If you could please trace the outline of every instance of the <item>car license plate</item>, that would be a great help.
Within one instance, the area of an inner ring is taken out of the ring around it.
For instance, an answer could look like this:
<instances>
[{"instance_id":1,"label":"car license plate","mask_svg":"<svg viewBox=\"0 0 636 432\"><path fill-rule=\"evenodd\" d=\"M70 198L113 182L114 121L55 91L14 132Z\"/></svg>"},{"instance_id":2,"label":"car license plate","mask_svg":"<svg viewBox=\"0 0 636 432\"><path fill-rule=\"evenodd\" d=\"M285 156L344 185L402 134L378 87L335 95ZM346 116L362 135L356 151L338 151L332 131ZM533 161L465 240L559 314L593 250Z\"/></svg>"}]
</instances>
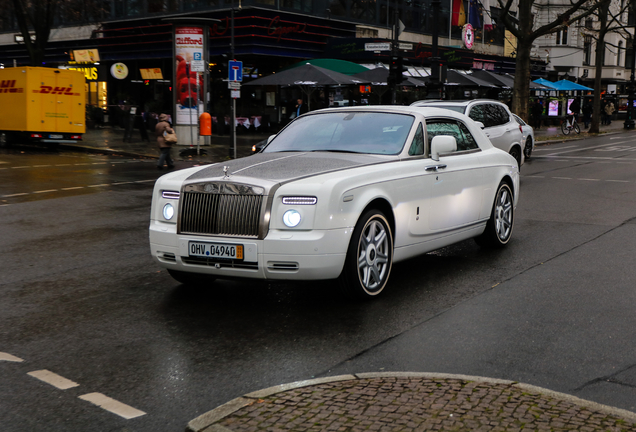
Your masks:
<instances>
[{"instance_id":1,"label":"car license plate","mask_svg":"<svg viewBox=\"0 0 636 432\"><path fill-rule=\"evenodd\" d=\"M63 137L63 135L59 134L50 134L49 137L51 139L62 139Z\"/></svg>"},{"instance_id":2,"label":"car license plate","mask_svg":"<svg viewBox=\"0 0 636 432\"><path fill-rule=\"evenodd\" d=\"M225 259L243 260L243 245L224 244L189 241L189 255L194 256Z\"/></svg>"}]
</instances>

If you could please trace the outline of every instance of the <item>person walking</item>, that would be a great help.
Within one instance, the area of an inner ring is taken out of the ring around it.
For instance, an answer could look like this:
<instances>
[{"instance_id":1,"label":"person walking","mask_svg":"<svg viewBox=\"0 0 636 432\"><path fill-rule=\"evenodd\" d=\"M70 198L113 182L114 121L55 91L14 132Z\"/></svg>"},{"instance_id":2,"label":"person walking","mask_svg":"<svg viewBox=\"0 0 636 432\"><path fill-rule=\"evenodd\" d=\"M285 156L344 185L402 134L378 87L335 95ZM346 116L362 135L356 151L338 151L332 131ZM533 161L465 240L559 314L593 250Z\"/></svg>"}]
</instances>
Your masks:
<instances>
[{"instance_id":1,"label":"person walking","mask_svg":"<svg viewBox=\"0 0 636 432\"><path fill-rule=\"evenodd\" d=\"M593 107L592 102L590 99L586 99L584 103L582 110L584 126L586 129L589 128L591 122L591 118L593 111Z\"/></svg>"},{"instance_id":2,"label":"person walking","mask_svg":"<svg viewBox=\"0 0 636 432\"><path fill-rule=\"evenodd\" d=\"M158 162L157 167L161 171L165 162L169 169L174 168L174 162L171 157L171 149L172 143L166 141L164 135L166 133L175 133L168 121L169 118L167 114L162 113L159 117L159 121L155 128L156 139L161 152Z\"/></svg>"},{"instance_id":3,"label":"person walking","mask_svg":"<svg viewBox=\"0 0 636 432\"><path fill-rule=\"evenodd\" d=\"M606 121L606 125L610 125L612 120L612 116L615 111L615 107L613 102L611 101L613 100L608 100L607 104L605 106L604 110L607 116Z\"/></svg>"}]
</instances>

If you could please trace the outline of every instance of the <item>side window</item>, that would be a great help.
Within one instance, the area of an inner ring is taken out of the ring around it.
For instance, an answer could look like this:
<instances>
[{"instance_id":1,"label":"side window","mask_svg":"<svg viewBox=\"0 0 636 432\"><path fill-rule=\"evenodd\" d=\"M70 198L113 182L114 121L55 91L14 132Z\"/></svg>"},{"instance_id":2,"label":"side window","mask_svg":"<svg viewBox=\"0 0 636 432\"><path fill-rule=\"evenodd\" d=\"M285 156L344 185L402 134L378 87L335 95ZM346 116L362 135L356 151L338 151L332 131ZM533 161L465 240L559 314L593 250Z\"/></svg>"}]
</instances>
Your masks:
<instances>
[{"instance_id":1,"label":"side window","mask_svg":"<svg viewBox=\"0 0 636 432\"><path fill-rule=\"evenodd\" d=\"M416 133L409 149L409 155L413 156L414 155L424 155L424 135L422 125L420 122Z\"/></svg>"},{"instance_id":2,"label":"side window","mask_svg":"<svg viewBox=\"0 0 636 432\"><path fill-rule=\"evenodd\" d=\"M501 111L499 106L492 104L484 104L483 106L486 119L485 127L491 127L503 124L502 119Z\"/></svg>"},{"instance_id":3,"label":"side window","mask_svg":"<svg viewBox=\"0 0 636 432\"><path fill-rule=\"evenodd\" d=\"M459 140L457 141L458 151L478 149L479 148L477 143L465 124L461 122L458 122L459 128L462 134L461 144Z\"/></svg>"},{"instance_id":4,"label":"side window","mask_svg":"<svg viewBox=\"0 0 636 432\"><path fill-rule=\"evenodd\" d=\"M440 135L446 135L455 137L457 143L458 151L464 140L463 134L458 125L456 121L450 120L432 120L427 122L426 126L427 132L427 137L428 149L430 150L433 137Z\"/></svg>"},{"instance_id":5,"label":"side window","mask_svg":"<svg viewBox=\"0 0 636 432\"><path fill-rule=\"evenodd\" d=\"M496 106L499 112L499 115L500 119L498 124L505 124L509 122L510 120L510 115L509 115L507 110L502 106L496 105L498 106Z\"/></svg>"},{"instance_id":6,"label":"side window","mask_svg":"<svg viewBox=\"0 0 636 432\"><path fill-rule=\"evenodd\" d=\"M476 105L471 108L471 109L468 115L469 117L475 121L477 121L483 123L485 127L488 127L484 112L483 105Z\"/></svg>"}]
</instances>

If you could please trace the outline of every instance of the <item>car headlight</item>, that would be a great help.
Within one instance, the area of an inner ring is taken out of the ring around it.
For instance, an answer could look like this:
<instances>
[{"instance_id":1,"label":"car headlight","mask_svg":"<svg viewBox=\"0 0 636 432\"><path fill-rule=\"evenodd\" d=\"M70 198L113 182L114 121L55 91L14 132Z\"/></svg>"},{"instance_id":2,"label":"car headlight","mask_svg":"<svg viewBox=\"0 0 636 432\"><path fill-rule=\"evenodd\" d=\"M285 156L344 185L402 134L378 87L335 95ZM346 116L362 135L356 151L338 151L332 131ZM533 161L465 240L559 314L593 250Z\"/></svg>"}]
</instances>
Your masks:
<instances>
[{"instance_id":1,"label":"car headlight","mask_svg":"<svg viewBox=\"0 0 636 432\"><path fill-rule=\"evenodd\" d=\"M316 205L317 201L317 197L313 196L284 196L282 199L282 203L286 205Z\"/></svg>"},{"instance_id":2,"label":"car headlight","mask_svg":"<svg viewBox=\"0 0 636 432\"><path fill-rule=\"evenodd\" d=\"M171 220L174 215L174 207L172 204L168 203L164 205L163 210L163 215L164 219L169 220Z\"/></svg>"},{"instance_id":3,"label":"car headlight","mask_svg":"<svg viewBox=\"0 0 636 432\"><path fill-rule=\"evenodd\" d=\"M299 212L295 210L292 209L285 212L283 216L283 221L286 226L291 228L295 227L299 224L301 220L301 216Z\"/></svg>"}]
</instances>

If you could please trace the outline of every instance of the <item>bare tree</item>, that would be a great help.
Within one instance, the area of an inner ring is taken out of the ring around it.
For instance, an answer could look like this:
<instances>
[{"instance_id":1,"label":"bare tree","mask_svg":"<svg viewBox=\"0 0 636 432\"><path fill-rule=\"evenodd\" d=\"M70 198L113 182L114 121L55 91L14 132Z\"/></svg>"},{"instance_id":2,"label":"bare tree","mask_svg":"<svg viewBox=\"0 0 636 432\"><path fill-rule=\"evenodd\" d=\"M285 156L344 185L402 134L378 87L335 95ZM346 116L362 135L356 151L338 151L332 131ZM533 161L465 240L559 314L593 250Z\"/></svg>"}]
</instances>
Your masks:
<instances>
[{"instance_id":1,"label":"bare tree","mask_svg":"<svg viewBox=\"0 0 636 432\"><path fill-rule=\"evenodd\" d=\"M497 0L502 9L500 18L505 26L517 39L517 51L515 71L515 80L513 92L513 102L512 111L527 121L529 111L528 107L530 95L530 59L533 42L540 37L563 29L589 15L598 7L598 3L588 0L571 0L568 8L553 21L535 29L535 16L532 11L535 0L519 0L517 17L510 16L510 8L515 0Z\"/></svg>"},{"instance_id":2,"label":"bare tree","mask_svg":"<svg viewBox=\"0 0 636 432\"><path fill-rule=\"evenodd\" d=\"M100 21L103 15L103 2L95 0L1 0L0 5L4 10L11 9L23 38L32 66L41 66L45 59L45 50L53 28L55 24L62 24L67 22L73 24L83 24Z\"/></svg>"},{"instance_id":3,"label":"bare tree","mask_svg":"<svg viewBox=\"0 0 636 432\"><path fill-rule=\"evenodd\" d=\"M595 58L595 75L594 86L593 113L589 131L591 133L598 133L601 114L601 82L603 67L604 52L606 48L605 37L612 32L620 32L625 34L626 38L631 38L632 36L626 32L625 27L619 18L627 11L630 6L631 2L626 2L613 10L611 0L596 0L598 5L594 13L597 17L598 21L598 30L594 29L593 32L586 28L586 33L590 34L596 41Z\"/></svg>"},{"instance_id":4,"label":"bare tree","mask_svg":"<svg viewBox=\"0 0 636 432\"><path fill-rule=\"evenodd\" d=\"M27 50L30 58L32 66L40 66L44 63L45 48L48 42L54 18L58 8L59 0L12 0L12 4L15 16ZM36 40L31 40L31 29L32 29Z\"/></svg>"}]
</instances>

